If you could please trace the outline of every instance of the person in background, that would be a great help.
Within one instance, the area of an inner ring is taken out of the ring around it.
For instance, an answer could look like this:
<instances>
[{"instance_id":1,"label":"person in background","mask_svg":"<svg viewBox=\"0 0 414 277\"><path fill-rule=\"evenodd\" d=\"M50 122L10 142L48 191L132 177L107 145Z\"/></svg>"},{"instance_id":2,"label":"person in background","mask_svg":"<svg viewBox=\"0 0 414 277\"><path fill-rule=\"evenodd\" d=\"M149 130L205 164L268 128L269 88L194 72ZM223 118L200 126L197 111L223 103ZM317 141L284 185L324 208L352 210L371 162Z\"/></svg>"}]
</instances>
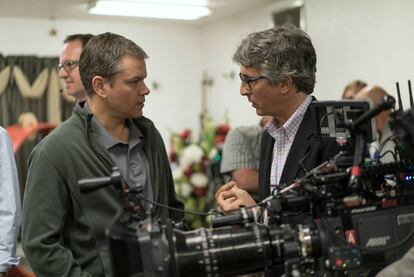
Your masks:
<instances>
[{"instance_id":1,"label":"person in background","mask_svg":"<svg viewBox=\"0 0 414 277\"><path fill-rule=\"evenodd\" d=\"M389 123L391 112L391 110L381 111L375 118L375 121L378 139L378 140L370 145L370 153L374 160L378 160L385 163L393 162L398 160L395 153L395 143L393 139L393 134L390 128ZM368 99L372 101L374 107L379 105L383 101L385 97L389 95L384 89L378 86L367 86L363 88L356 94L355 99Z\"/></svg>"},{"instance_id":2,"label":"person in background","mask_svg":"<svg viewBox=\"0 0 414 277\"><path fill-rule=\"evenodd\" d=\"M346 85L346 86L343 91L341 99L344 100L349 100L354 99L355 95L363 88L367 86L368 85L364 82L360 80L355 80Z\"/></svg>"},{"instance_id":3,"label":"person in background","mask_svg":"<svg viewBox=\"0 0 414 277\"><path fill-rule=\"evenodd\" d=\"M19 186L17 172L13 150L11 142L7 132L4 128L0 127L0 277L5 277L8 270L13 266L17 266L19 263L19 259L16 255L16 243L19 232L21 217L21 206Z\"/></svg>"},{"instance_id":4,"label":"person in background","mask_svg":"<svg viewBox=\"0 0 414 277\"><path fill-rule=\"evenodd\" d=\"M93 36L92 34L74 34L66 37L64 41L64 46L59 59L58 72L59 70L59 77L64 81L66 88L67 93L72 96L76 98L77 101L82 102L86 101L86 92L81 80L79 70L79 60L83 49L87 43Z\"/></svg>"},{"instance_id":5,"label":"person in background","mask_svg":"<svg viewBox=\"0 0 414 277\"><path fill-rule=\"evenodd\" d=\"M87 103L78 101L71 117L63 123L36 146L29 159L29 170L23 206L23 217L22 239L23 249L30 264L37 277L48 276L112 276L108 249L105 231L117 213L124 205L124 200L114 186L109 186L83 195L79 188L78 179L109 176L115 166L119 168L123 180L131 189L140 185L142 189L141 196L149 200L173 207L176 211L140 203L146 208L146 212L164 222L169 218L179 222L183 217L183 204L177 200L171 171L166 151L161 136L151 120L143 116L144 103L150 91L145 83L147 73L145 60L148 56L142 48L127 38L111 33L105 33L92 37L83 50L80 59L79 68L82 82L88 94Z\"/></svg>"},{"instance_id":6,"label":"person in background","mask_svg":"<svg viewBox=\"0 0 414 277\"><path fill-rule=\"evenodd\" d=\"M258 174L260 150L260 143L265 125L272 119L270 116L263 116L260 121L260 126L242 126L232 129L226 137L223 149L221 167L221 174L230 174L232 179L238 184L240 188L245 190L251 194L257 194L258 190Z\"/></svg>"}]
</instances>

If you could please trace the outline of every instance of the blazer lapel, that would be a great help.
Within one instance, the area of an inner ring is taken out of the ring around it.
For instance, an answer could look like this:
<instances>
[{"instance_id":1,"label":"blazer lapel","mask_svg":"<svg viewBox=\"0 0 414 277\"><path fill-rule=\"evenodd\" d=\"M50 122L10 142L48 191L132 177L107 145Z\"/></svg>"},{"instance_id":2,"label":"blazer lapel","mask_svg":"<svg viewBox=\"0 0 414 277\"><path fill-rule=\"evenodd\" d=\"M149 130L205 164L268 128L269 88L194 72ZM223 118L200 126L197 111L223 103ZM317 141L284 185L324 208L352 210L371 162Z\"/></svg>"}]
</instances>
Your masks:
<instances>
[{"instance_id":1,"label":"blazer lapel","mask_svg":"<svg viewBox=\"0 0 414 277\"><path fill-rule=\"evenodd\" d=\"M293 182L299 175L300 171L304 171L299 163L304 163L308 157L309 152L311 149L311 145L310 140L312 136L313 132L312 131L314 123L312 119L312 113L310 107L309 107L306 112L297 132L288 154L281 177L280 182L282 184L289 184ZM310 170L307 167L306 170Z\"/></svg>"},{"instance_id":2,"label":"blazer lapel","mask_svg":"<svg viewBox=\"0 0 414 277\"><path fill-rule=\"evenodd\" d=\"M272 161L273 152L274 140L267 131L264 131L261 143L261 148L259 166L259 200L263 199L270 195L270 176Z\"/></svg>"}]
</instances>

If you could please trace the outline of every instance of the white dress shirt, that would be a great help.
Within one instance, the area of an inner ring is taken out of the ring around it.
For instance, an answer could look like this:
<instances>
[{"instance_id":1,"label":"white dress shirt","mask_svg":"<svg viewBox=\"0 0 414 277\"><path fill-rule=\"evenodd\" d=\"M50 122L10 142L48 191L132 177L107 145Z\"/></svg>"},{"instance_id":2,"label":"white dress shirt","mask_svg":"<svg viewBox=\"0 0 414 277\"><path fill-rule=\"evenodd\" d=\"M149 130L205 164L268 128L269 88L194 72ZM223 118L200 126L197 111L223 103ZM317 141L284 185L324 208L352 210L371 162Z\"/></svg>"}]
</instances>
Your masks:
<instances>
[{"instance_id":1,"label":"white dress shirt","mask_svg":"<svg viewBox=\"0 0 414 277\"><path fill-rule=\"evenodd\" d=\"M19 259L16 255L16 241L18 236L21 220L21 203L20 198L19 185L15 160L11 142L6 130L0 127L0 272L5 272L12 266L18 265Z\"/></svg>"}]
</instances>

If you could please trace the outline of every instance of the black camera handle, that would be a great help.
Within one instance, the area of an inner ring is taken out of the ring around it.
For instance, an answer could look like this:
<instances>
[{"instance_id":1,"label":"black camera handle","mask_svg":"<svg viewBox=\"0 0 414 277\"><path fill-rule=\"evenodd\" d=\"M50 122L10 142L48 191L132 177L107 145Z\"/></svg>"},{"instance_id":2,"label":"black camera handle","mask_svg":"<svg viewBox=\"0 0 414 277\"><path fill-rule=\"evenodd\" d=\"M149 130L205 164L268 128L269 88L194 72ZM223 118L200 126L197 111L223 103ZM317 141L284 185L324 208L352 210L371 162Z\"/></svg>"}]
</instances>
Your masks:
<instances>
[{"instance_id":1,"label":"black camera handle","mask_svg":"<svg viewBox=\"0 0 414 277\"><path fill-rule=\"evenodd\" d=\"M124 211L129 215L129 219L141 221L140 220L147 218L146 212L144 207L141 201L140 194L142 191L142 186L138 184L135 188L131 188L123 182L121 174L118 167L113 167L112 171L110 176L89 178L84 178L78 181L79 188L82 194L86 194L108 186L113 185L119 193L124 202Z\"/></svg>"},{"instance_id":2,"label":"black camera handle","mask_svg":"<svg viewBox=\"0 0 414 277\"><path fill-rule=\"evenodd\" d=\"M112 167L112 171L110 176L99 177L89 178L83 178L78 181L79 188L81 192L81 193L86 194L105 187L112 185L118 190L121 191L123 190L122 179L119 169L116 167Z\"/></svg>"}]
</instances>

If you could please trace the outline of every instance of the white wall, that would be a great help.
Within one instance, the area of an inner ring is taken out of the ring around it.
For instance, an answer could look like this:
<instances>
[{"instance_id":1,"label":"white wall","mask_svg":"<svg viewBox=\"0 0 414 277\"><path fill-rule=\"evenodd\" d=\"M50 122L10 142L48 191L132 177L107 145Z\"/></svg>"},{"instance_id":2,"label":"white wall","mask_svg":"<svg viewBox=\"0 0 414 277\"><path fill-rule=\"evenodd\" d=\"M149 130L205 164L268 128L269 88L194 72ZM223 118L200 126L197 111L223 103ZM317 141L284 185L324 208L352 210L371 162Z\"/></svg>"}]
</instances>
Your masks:
<instances>
[{"instance_id":1,"label":"white wall","mask_svg":"<svg viewBox=\"0 0 414 277\"><path fill-rule=\"evenodd\" d=\"M395 82L399 81L405 108L409 108L407 79L414 81L414 1L408 0L366 0L362 1L354 0L306 0L307 30L312 39L318 55L317 94L324 99L339 97L342 89L349 80L359 78L373 84L377 84L381 86L391 94L397 96Z\"/></svg>"},{"instance_id":2,"label":"white wall","mask_svg":"<svg viewBox=\"0 0 414 277\"><path fill-rule=\"evenodd\" d=\"M58 56L63 46L63 40L67 35L75 33L91 33L96 34L108 31L118 33L131 39L143 47L149 56L147 63L148 76L147 83L150 88L153 80L160 84L159 89L153 90L147 99L144 109L144 115L152 119L160 131L168 148L169 130L180 131L184 128L191 128L197 130L199 126L198 122L202 73L201 55L199 50L201 46L201 37L197 28L179 24L171 24L148 22L125 22L66 20L57 20L52 23L48 20L12 18L0 18L0 37L2 41L0 45L0 53L4 55L20 54L46 56ZM48 33L51 26L58 30L57 36L51 37Z\"/></svg>"},{"instance_id":3,"label":"white wall","mask_svg":"<svg viewBox=\"0 0 414 277\"><path fill-rule=\"evenodd\" d=\"M62 40L66 35L78 32L100 33L106 31L116 32L131 38L143 47L150 56L148 63L148 84L155 80L161 84L160 88L148 96L144 113L155 121L166 141L169 137L168 129L179 131L186 127L198 130L201 104L201 81L204 70L213 80L213 85L208 88L208 106L210 114L216 122L222 122L227 112L232 126L255 124L258 120L254 110L239 92L238 66L232 62L232 55L240 39L252 31L262 30L271 26L270 13L288 5L293 1L283 0L262 8L199 27L170 23L92 21L58 20L53 23L47 20L0 18L0 51L3 55L16 54L58 55L62 45ZM383 87L390 93L396 95L395 82L400 80L406 109L408 107L407 86L407 79L414 79L413 65L414 57L414 0L305 0L306 29L313 41L318 57L317 85L315 91L315 96L320 99L339 99L343 88L349 81L358 78ZM59 31L57 37L49 37L48 30L53 26ZM222 77L233 71L236 78Z\"/></svg>"},{"instance_id":4,"label":"white wall","mask_svg":"<svg viewBox=\"0 0 414 277\"><path fill-rule=\"evenodd\" d=\"M364 80L371 84L377 84L383 87L391 94L396 96L395 82L399 80L402 91L404 107L409 108L407 80L411 78L414 82L414 74L413 69L414 63L414 0L305 0L305 10L306 30L311 37L317 53L317 82L314 95L320 100L339 99L345 85L350 81L357 78ZM203 63L206 69L213 77L215 82L209 91L209 109L217 121L222 120L224 113L228 112L232 126L257 123L258 119L254 111L245 98L239 95L239 87L240 83L237 74L234 80L223 78L222 74L234 70L238 74L238 67L231 62L232 55L241 37L250 32L264 29L270 27L270 12L287 6L290 1L281 1L267 7L205 26L203 30L204 37L203 50L207 54Z\"/></svg>"}]
</instances>

